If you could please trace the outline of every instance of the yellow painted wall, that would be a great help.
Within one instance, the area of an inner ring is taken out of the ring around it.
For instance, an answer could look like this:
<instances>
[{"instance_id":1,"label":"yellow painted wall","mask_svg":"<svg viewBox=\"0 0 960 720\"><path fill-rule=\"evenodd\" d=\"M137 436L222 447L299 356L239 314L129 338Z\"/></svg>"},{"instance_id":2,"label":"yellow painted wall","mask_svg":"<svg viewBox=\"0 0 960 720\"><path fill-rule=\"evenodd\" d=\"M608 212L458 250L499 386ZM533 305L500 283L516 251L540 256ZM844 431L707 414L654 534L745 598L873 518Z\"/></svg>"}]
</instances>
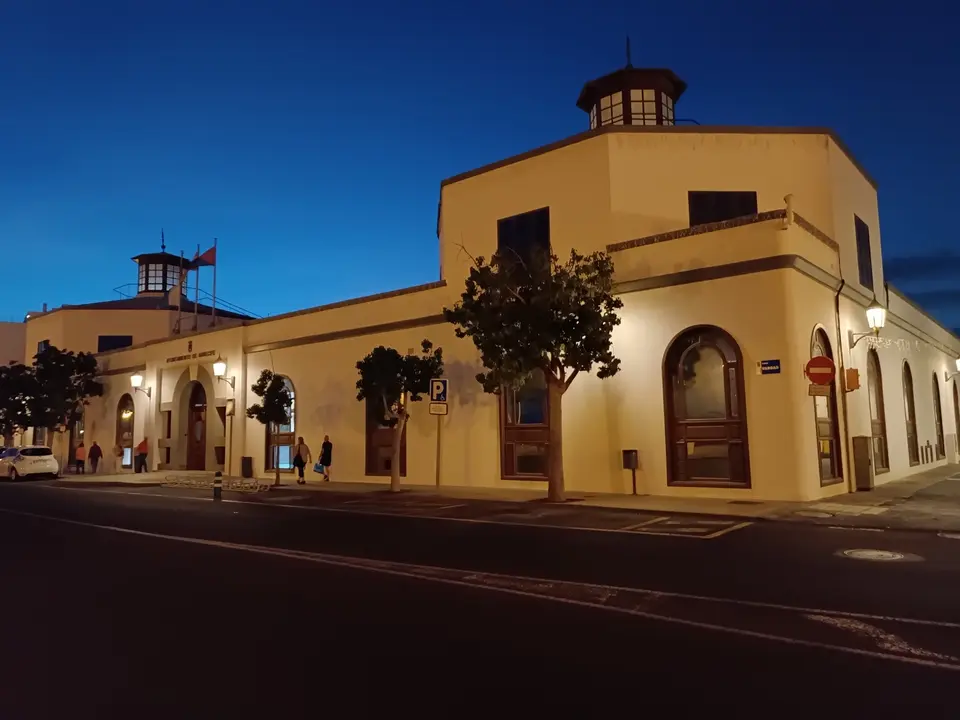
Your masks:
<instances>
[{"instance_id":1,"label":"yellow painted wall","mask_svg":"<svg viewBox=\"0 0 960 720\"><path fill-rule=\"evenodd\" d=\"M12 362L21 363L25 360L26 324L21 322L0 322L0 365L6 366Z\"/></svg>"}]
</instances>

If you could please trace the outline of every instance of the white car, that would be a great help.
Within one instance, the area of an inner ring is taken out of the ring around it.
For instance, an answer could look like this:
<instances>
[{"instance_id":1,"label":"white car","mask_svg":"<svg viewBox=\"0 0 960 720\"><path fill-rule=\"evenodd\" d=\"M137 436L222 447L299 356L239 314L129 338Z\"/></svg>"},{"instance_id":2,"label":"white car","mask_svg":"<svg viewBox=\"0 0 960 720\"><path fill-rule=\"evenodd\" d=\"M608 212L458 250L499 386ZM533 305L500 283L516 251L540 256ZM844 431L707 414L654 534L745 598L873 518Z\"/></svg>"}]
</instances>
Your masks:
<instances>
[{"instance_id":1,"label":"white car","mask_svg":"<svg viewBox=\"0 0 960 720\"><path fill-rule=\"evenodd\" d=\"M58 477L60 468L59 464L50 448L42 446L28 446L20 448L7 448L0 456L0 477L15 481L32 476L45 476Z\"/></svg>"}]
</instances>

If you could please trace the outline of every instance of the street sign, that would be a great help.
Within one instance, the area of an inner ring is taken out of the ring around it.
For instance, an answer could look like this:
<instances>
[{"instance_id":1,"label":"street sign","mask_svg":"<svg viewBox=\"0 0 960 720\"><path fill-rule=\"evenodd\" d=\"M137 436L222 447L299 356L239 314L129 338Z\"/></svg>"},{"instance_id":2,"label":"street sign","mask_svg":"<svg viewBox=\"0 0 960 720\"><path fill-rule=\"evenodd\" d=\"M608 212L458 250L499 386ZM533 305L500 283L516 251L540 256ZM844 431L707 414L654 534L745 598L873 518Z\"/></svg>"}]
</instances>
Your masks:
<instances>
[{"instance_id":1,"label":"street sign","mask_svg":"<svg viewBox=\"0 0 960 720\"><path fill-rule=\"evenodd\" d=\"M433 403L447 403L448 383L448 379L430 379L430 401Z\"/></svg>"},{"instance_id":2,"label":"street sign","mask_svg":"<svg viewBox=\"0 0 960 720\"><path fill-rule=\"evenodd\" d=\"M775 374L780 374L781 371L779 359L772 359L770 360L762 360L758 362L758 374L764 375Z\"/></svg>"},{"instance_id":3,"label":"street sign","mask_svg":"<svg viewBox=\"0 0 960 720\"><path fill-rule=\"evenodd\" d=\"M808 387L808 395L811 396L830 397L831 389L829 385L823 385L812 383Z\"/></svg>"},{"instance_id":4,"label":"street sign","mask_svg":"<svg viewBox=\"0 0 960 720\"><path fill-rule=\"evenodd\" d=\"M805 368L805 374L812 383L820 385L829 385L833 383L836 373L836 368L833 360L825 356L815 356L808 361Z\"/></svg>"},{"instance_id":5,"label":"street sign","mask_svg":"<svg viewBox=\"0 0 960 720\"><path fill-rule=\"evenodd\" d=\"M429 405L429 415L444 416L448 414L448 404L444 402L435 403L431 402Z\"/></svg>"}]
</instances>

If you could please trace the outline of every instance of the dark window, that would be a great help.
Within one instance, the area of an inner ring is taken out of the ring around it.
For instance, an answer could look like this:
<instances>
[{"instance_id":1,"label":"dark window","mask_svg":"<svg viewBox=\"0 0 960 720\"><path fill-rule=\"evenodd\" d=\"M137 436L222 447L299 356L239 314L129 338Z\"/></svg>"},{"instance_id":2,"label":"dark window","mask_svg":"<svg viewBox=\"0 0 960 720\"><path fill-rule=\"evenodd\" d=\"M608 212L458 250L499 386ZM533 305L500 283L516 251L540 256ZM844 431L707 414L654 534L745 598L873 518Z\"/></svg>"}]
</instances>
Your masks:
<instances>
[{"instance_id":1,"label":"dark window","mask_svg":"<svg viewBox=\"0 0 960 720\"><path fill-rule=\"evenodd\" d=\"M37 354L41 353L48 349L50 345L50 339L46 339L39 342L37 346Z\"/></svg>"},{"instance_id":2,"label":"dark window","mask_svg":"<svg viewBox=\"0 0 960 720\"><path fill-rule=\"evenodd\" d=\"M690 227L729 220L736 218L755 215L758 213L757 195L755 191L689 191L688 196Z\"/></svg>"},{"instance_id":3,"label":"dark window","mask_svg":"<svg viewBox=\"0 0 960 720\"><path fill-rule=\"evenodd\" d=\"M98 338L98 352L105 352L132 346L132 336L128 335L100 335Z\"/></svg>"},{"instance_id":4,"label":"dark window","mask_svg":"<svg viewBox=\"0 0 960 720\"><path fill-rule=\"evenodd\" d=\"M20 455L27 457L39 457L50 456L53 454L50 448L43 447L35 447L31 448L24 448L20 450Z\"/></svg>"},{"instance_id":5,"label":"dark window","mask_svg":"<svg viewBox=\"0 0 960 720\"><path fill-rule=\"evenodd\" d=\"M393 452L392 452L394 429L387 422L383 405L379 400L375 401L368 398L366 402L365 474L369 476L391 476ZM406 425L400 438L400 476L406 476Z\"/></svg>"},{"instance_id":6,"label":"dark window","mask_svg":"<svg viewBox=\"0 0 960 720\"><path fill-rule=\"evenodd\" d=\"M501 442L502 476L507 478L544 480L548 475L549 441L550 424L548 390L546 376L538 369L519 389L504 388L501 394Z\"/></svg>"},{"instance_id":7,"label":"dark window","mask_svg":"<svg viewBox=\"0 0 960 720\"><path fill-rule=\"evenodd\" d=\"M550 227L549 206L510 217L498 220L498 253L504 254L508 257L516 258L527 264L536 254L548 254L550 250Z\"/></svg>"},{"instance_id":8,"label":"dark window","mask_svg":"<svg viewBox=\"0 0 960 720\"><path fill-rule=\"evenodd\" d=\"M910 466L918 465L920 461L919 442L917 428L912 374L909 364L905 362L903 366L903 380L904 408L909 462Z\"/></svg>"},{"instance_id":9,"label":"dark window","mask_svg":"<svg viewBox=\"0 0 960 720\"><path fill-rule=\"evenodd\" d=\"M873 277L872 260L869 229L865 222L855 215L855 227L859 277L859 281L862 286L872 290L874 286Z\"/></svg>"},{"instance_id":10,"label":"dark window","mask_svg":"<svg viewBox=\"0 0 960 720\"><path fill-rule=\"evenodd\" d=\"M937 459L942 459L946 457L941 402L939 387L939 381L935 372L932 379L933 381L933 395L934 413L936 437L936 455Z\"/></svg>"}]
</instances>

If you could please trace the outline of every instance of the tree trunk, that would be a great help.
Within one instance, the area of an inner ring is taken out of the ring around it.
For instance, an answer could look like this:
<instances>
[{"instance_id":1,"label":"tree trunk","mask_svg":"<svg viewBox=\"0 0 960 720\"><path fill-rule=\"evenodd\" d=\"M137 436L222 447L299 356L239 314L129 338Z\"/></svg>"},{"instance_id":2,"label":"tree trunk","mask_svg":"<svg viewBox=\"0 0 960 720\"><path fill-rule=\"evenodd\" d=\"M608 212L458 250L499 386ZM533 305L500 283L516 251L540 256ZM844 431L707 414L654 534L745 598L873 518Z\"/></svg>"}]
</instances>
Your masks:
<instances>
[{"instance_id":1,"label":"tree trunk","mask_svg":"<svg viewBox=\"0 0 960 720\"><path fill-rule=\"evenodd\" d=\"M563 385L548 373L549 440L548 451L548 500L552 502L561 502L565 500L562 437L562 405Z\"/></svg>"},{"instance_id":2,"label":"tree trunk","mask_svg":"<svg viewBox=\"0 0 960 720\"><path fill-rule=\"evenodd\" d=\"M392 442L391 479L390 488L391 492L400 492L401 452L401 443L407 418L406 412L401 412L397 423L395 427Z\"/></svg>"}]
</instances>

